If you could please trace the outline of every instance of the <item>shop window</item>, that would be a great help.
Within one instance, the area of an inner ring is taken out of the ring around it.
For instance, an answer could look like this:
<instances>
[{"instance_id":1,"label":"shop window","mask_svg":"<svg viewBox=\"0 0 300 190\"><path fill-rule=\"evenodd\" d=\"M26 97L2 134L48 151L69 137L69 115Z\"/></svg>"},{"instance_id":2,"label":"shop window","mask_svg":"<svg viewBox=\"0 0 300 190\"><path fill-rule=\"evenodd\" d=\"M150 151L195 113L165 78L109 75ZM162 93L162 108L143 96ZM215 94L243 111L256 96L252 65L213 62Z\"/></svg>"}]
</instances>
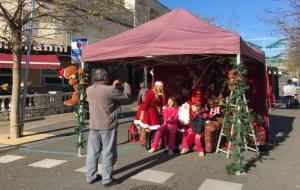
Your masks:
<instances>
[{"instance_id":1,"label":"shop window","mask_svg":"<svg viewBox=\"0 0 300 190\"><path fill-rule=\"evenodd\" d=\"M62 85L67 84L63 77L59 76L56 70L43 70L42 78L43 80L43 85Z\"/></svg>"}]
</instances>

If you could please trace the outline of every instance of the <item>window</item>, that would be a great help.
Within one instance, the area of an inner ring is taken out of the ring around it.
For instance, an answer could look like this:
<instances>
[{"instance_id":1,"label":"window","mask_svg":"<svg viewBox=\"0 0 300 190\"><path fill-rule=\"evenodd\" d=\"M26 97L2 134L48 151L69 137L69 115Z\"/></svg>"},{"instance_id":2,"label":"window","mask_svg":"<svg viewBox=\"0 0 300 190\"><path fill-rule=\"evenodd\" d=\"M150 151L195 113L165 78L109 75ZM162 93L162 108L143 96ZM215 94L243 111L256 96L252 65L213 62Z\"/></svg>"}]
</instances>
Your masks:
<instances>
[{"instance_id":1,"label":"window","mask_svg":"<svg viewBox=\"0 0 300 190\"><path fill-rule=\"evenodd\" d=\"M151 8L150 11L150 19L153 19L159 16L161 14L159 12Z\"/></svg>"},{"instance_id":2,"label":"window","mask_svg":"<svg viewBox=\"0 0 300 190\"><path fill-rule=\"evenodd\" d=\"M43 85L62 85L67 84L64 79L63 77L59 76L56 70L43 70L42 76L43 80Z\"/></svg>"},{"instance_id":3,"label":"window","mask_svg":"<svg viewBox=\"0 0 300 190\"><path fill-rule=\"evenodd\" d=\"M12 69L2 68L0 70L0 84L7 83L12 84Z\"/></svg>"}]
</instances>

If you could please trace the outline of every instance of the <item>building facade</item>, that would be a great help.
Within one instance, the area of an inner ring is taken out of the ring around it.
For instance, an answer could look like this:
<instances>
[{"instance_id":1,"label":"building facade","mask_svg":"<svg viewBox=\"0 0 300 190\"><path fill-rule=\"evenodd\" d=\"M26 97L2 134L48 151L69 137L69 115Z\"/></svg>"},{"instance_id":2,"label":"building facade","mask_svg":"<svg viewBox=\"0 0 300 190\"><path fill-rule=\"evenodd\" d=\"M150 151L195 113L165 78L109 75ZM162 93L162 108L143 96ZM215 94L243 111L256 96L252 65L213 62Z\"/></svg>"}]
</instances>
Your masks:
<instances>
[{"instance_id":1,"label":"building facade","mask_svg":"<svg viewBox=\"0 0 300 190\"><path fill-rule=\"evenodd\" d=\"M55 90L72 90L64 79L58 76L57 72L58 66L63 68L71 65L70 52L71 51L70 42L72 38L87 38L89 44L112 36L141 24L171 10L154 0L120 0L115 2L114 7L115 11L101 17L91 17L87 19L79 21L77 25L73 25L72 28L62 28L64 23L59 23L58 21L49 19L45 20L35 20L33 25L34 29L33 35L34 37L34 42L31 53L32 53L29 74L28 85L31 90L37 93L44 93ZM12 58L10 45L3 41L0 41L0 83L12 83ZM114 77L120 76L122 80L128 80L135 77L131 76L135 69L124 66L117 68L107 68L114 73ZM22 66L24 64L25 53L23 56ZM24 74L24 69L22 69L22 81ZM140 70L138 74L140 78L141 76ZM4 25L3 24L0 19L0 25ZM47 67L52 64L53 67ZM15 1L11 0L12 4ZM26 52L24 48L24 53Z\"/></svg>"}]
</instances>

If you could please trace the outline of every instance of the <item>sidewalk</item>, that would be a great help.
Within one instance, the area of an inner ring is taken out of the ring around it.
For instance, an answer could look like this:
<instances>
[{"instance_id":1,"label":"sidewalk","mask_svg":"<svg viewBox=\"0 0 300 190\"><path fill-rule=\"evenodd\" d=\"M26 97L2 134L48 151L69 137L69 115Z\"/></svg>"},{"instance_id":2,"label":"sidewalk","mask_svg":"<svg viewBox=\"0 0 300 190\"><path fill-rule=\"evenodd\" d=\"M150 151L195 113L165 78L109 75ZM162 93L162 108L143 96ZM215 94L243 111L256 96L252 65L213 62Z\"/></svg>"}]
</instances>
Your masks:
<instances>
[{"instance_id":1,"label":"sidewalk","mask_svg":"<svg viewBox=\"0 0 300 190\"><path fill-rule=\"evenodd\" d=\"M300 165L299 161L300 153L300 143L299 139L300 133L300 109L294 109L276 108L270 114L270 122L271 126L270 137L270 147L258 157L251 151L244 154L247 174L239 176L230 176L226 174L225 165L231 162L231 159L226 159L226 155L222 153L207 153L204 158L199 159L197 153L193 152L183 155L176 154L170 157L164 150L160 150L150 155L138 142L134 143L127 142L128 137L127 131L129 123L127 122L120 125L118 136L118 153L119 157L114 171L116 179L121 179L122 183L112 188L121 190L138 189L137 187L157 187L152 189L194 190L199 189L216 189L214 185L217 185L218 189L241 190L293 190L300 189L299 175L300 171ZM76 139L74 135L74 129L71 122L64 123L50 126L51 132L56 135L55 138L28 144L12 150L4 151L0 151L0 156L8 163L1 163L0 178L1 189L5 190L18 189L30 190L35 189L53 190L54 189L69 189L76 190L89 189L97 190L101 189L101 181L92 185L88 185L85 180L84 168L85 157L78 157L75 148L74 143ZM8 162L8 158L15 158L20 160ZM56 165L49 167L49 161ZM40 128L45 132L47 127Z\"/></svg>"},{"instance_id":2,"label":"sidewalk","mask_svg":"<svg viewBox=\"0 0 300 190\"><path fill-rule=\"evenodd\" d=\"M24 137L14 140L9 140L9 122L0 122L0 149L6 148L10 148L16 145L26 144L27 143L52 138L61 134L58 131L62 132L68 129L72 129L76 124L75 116L73 112L69 113L61 114L46 116L42 120L29 121L25 122L24 127ZM126 105L122 105L121 110L122 108L122 113L120 114L119 123L126 122L132 119L134 113L137 108L137 104L134 103Z\"/></svg>"}]
</instances>

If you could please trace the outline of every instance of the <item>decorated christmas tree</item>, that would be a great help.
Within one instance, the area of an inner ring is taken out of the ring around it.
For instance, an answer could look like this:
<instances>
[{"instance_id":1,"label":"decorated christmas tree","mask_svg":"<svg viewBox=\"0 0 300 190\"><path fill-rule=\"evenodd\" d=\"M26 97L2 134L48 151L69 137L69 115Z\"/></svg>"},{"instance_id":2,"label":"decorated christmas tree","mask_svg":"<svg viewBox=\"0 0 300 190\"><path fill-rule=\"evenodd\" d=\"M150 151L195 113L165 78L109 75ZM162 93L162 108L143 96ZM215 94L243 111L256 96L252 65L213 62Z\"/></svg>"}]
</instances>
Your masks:
<instances>
[{"instance_id":1,"label":"decorated christmas tree","mask_svg":"<svg viewBox=\"0 0 300 190\"><path fill-rule=\"evenodd\" d=\"M230 97L226 101L224 106L225 120L224 126L224 130L228 139L231 143L230 148L233 152L231 156L233 162L226 166L227 172L232 175L237 174L237 175L245 172L244 157L242 153L245 148L246 139L248 138L252 131L252 124L255 118L255 114L248 107L247 102L245 98L245 93L249 88L246 83L244 78L247 74L247 70L242 62L238 61L235 59L231 59L231 64L233 69L229 71L228 78L228 87L231 92Z\"/></svg>"}]
</instances>

